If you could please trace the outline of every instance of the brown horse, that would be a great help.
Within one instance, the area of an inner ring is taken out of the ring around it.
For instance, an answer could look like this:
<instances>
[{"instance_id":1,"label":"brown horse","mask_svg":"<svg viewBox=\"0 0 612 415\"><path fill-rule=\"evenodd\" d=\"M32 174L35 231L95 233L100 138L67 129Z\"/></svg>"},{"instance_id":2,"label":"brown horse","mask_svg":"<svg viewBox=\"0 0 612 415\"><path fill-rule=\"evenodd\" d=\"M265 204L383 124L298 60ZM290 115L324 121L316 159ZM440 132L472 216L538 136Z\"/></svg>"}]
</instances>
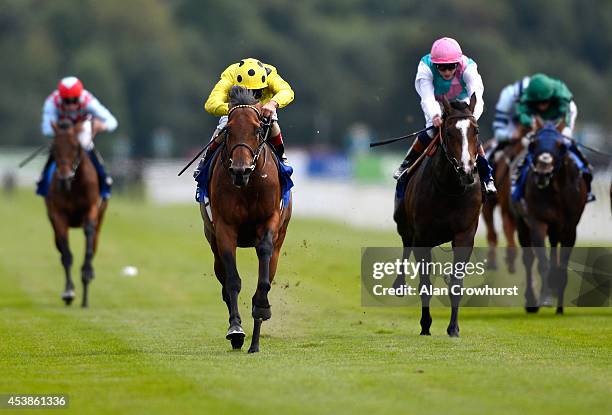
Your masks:
<instances>
[{"instance_id":1,"label":"brown horse","mask_svg":"<svg viewBox=\"0 0 612 415\"><path fill-rule=\"evenodd\" d=\"M537 132L529 145L528 160L529 166L525 181L524 198L511 204L516 213L519 241L522 247L522 259L526 269L527 281L526 294L526 311L537 312L540 305L548 305L552 303L551 286L556 286L558 303L556 313L563 314L563 298L567 280L567 270L570 254L576 240L576 228L579 222L587 200L587 188L581 172L569 154L569 150L559 133L564 127L564 123L555 126L551 123L543 127L541 120L536 120ZM531 269L536 255L538 259L538 270L542 280L539 303L534 292L534 281ZM547 258L544 246L547 235L550 243L550 258ZM562 250L558 249L560 243Z\"/></svg>"},{"instance_id":2,"label":"brown horse","mask_svg":"<svg viewBox=\"0 0 612 415\"><path fill-rule=\"evenodd\" d=\"M472 252L482 200L480 183L475 165L478 145L478 126L472 114L477 101L473 94L468 105L462 102L455 102L451 104L444 98L443 103L444 108L443 123L439 137L439 148L433 157L426 158L407 183L404 198L396 204L394 219L404 247L404 259L408 259L413 250L417 261L431 262L431 248L452 240L454 263L469 261ZM462 280L453 275L450 280L451 294L451 317L447 332L450 337L459 337L458 312L461 295L452 295L452 287L462 287ZM429 308L431 295L426 293L421 295L422 304L421 335L429 335L432 320ZM432 286L428 272L421 272L419 292L426 286L430 294ZM396 287L405 284L405 275L399 274L394 284Z\"/></svg>"},{"instance_id":3,"label":"brown horse","mask_svg":"<svg viewBox=\"0 0 612 415\"><path fill-rule=\"evenodd\" d=\"M509 272L514 273L516 269L515 264L517 252L514 235L516 230L516 223L510 206L511 200L511 173L513 162L523 149L522 141L519 139L514 139L509 142L501 149L494 152L492 165L494 170L494 175L495 185L498 190L498 195L496 199L489 199L483 205L482 213L487 231L487 239L489 247L487 266L491 269L497 269L496 248L498 244L498 239L494 224L494 213L496 206L500 207L502 222L502 226L507 244L505 261Z\"/></svg>"},{"instance_id":4,"label":"brown horse","mask_svg":"<svg viewBox=\"0 0 612 415\"><path fill-rule=\"evenodd\" d=\"M82 123L73 124L65 123L58 126L53 125L55 133L51 151L56 164L56 169L52 179L49 191L45 199L48 216L51 222L55 236L55 244L61 255L61 261L65 271L66 284L62 297L67 306L71 304L75 296L74 285L71 275L71 268L73 260L68 241L68 232L70 227L83 227L86 241L85 257L81 270L81 277L84 288L82 302L82 307L88 307L88 285L94 277L94 271L92 261L97 248L97 242L101 225L107 205L107 201L100 198L98 176L91 160L80 144L77 137L82 127Z\"/></svg>"},{"instance_id":5,"label":"brown horse","mask_svg":"<svg viewBox=\"0 0 612 415\"><path fill-rule=\"evenodd\" d=\"M229 316L229 327L226 337L235 349L240 349L243 345L245 334L241 326L241 319L238 308L238 299L241 283L236 264L236 247L255 247L259 262L259 269L257 289L252 299L252 316L254 320L254 328L249 353L259 352L259 338L262 321L272 317L268 296L276 271L280 251L291 215L291 200L287 206L280 206L281 190L276 160L269 145L265 142L261 113L261 106L249 91L236 86L231 91L229 117L219 155L213 162L210 184L210 218L205 203L200 204L201 215L203 219L205 234L214 255L214 268L216 276L222 286L222 297L228 308Z\"/></svg>"}]
</instances>

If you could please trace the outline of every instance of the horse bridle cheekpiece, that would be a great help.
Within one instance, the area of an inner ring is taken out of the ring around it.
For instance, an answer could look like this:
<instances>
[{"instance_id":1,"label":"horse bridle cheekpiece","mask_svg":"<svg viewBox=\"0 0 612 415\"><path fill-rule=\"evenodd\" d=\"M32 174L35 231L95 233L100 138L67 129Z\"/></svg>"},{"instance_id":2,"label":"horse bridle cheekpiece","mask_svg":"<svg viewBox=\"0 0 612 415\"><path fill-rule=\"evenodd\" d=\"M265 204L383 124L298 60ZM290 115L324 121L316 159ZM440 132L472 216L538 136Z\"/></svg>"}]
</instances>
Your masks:
<instances>
[{"instance_id":1,"label":"horse bridle cheekpiece","mask_svg":"<svg viewBox=\"0 0 612 415\"><path fill-rule=\"evenodd\" d=\"M256 164L263 148L266 143L270 128L270 120L262 116L260 111L256 106L243 104L234 106L228 111L228 121L233 111L239 108L249 108L255 111L260 121L260 126L258 130L258 144L256 149L251 148L247 143L237 143L228 151L228 159L231 166L232 160L232 155L235 149L240 147L244 147L249 150L253 158L251 166L249 166L249 170L254 171ZM229 134L229 130L227 126L224 129L225 139L226 141Z\"/></svg>"}]
</instances>

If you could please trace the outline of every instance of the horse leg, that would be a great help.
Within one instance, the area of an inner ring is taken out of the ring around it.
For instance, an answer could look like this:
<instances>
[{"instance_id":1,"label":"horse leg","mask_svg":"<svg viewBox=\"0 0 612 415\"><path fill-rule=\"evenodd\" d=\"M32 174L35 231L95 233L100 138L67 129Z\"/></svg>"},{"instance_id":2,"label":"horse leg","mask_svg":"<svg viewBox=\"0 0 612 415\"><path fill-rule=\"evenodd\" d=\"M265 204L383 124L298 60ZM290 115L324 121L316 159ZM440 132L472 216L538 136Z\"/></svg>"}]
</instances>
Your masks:
<instances>
[{"instance_id":1,"label":"horse leg","mask_svg":"<svg viewBox=\"0 0 612 415\"><path fill-rule=\"evenodd\" d=\"M94 256L97 251L98 241L101 227L108 204L108 199L103 199L105 200L102 200L100 205L98 209L98 216L97 216L95 232L93 246L93 248Z\"/></svg>"},{"instance_id":2,"label":"horse leg","mask_svg":"<svg viewBox=\"0 0 612 415\"><path fill-rule=\"evenodd\" d=\"M72 254L69 248L68 237L68 232L69 228L65 220L55 217L51 221L52 223L55 235L55 243L57 248L61 255L61 262L64 268L65 274L65 288L62 294L62 299L68 307L72 302L75 296L74 285L71 275L71 268L73 260Z\"/></svg>"},{"instance_id":3,"label":"horse leg","mask_svg":"<svg viewBox=\"0 0 612 415\"><path fill-rule=\"evenodd\" d=\"M487 240L489 248L488 253L488 260L487 267L493 270L497 269L496 250L498 243L497 233L495 229L494 222L494 210L496 205L489 201L483 205L482 212L486 227L487 231Z\"/></svg>"},{"instance_id":4,"label":"horse leg","mask_svg":"<svg viewBox=\"0 0 612 415\"><path fill-rule=\"evenodd\" d=\"M525 294L526 304L525 308L528 313L536 313L539 309L535 295L534 283L532 269L533 263L535 258L530 239L529 230L525 222L519 218L517 226L519 242L522 248L522 259L526 273L526 287Z\"/></svg>"},{"instance_id":5,"label":"horse leg","mask_svg":"<svg viewBox=\"0 0 612 415\"><path fill-rule=\"evenodd\" d=\"M453 270L455 270L457 262L465 265L470 259L473 249L474 240L477 224L472 229L455 235L452 242L453 250ZM450 337L459 337L459 330L458 317L459 305L462 297L461 292L463 285L463 278L457 278L454 271L449 284L449 295L451 302L451 316L447 332Z\"/></svg>"},{"instance_id":6,"label":"horse leg","mask_svg":"<svg viewBox=\"0 0 612 415\"><path fill-rule=\"evenodd\" d=\"M548 225L540 221L532 220L529 227L531 240L534 252L538 261L538 272L541 278L540 303L541 306L552 306L552 297L548 275L549 265L545 247L545 239L548 229Z\"/></svg>"},{"instance_id":7,"label":"horse leg","mask_svg":"<svg viewBox=\"0 0 612 415\"><path fill-rule=\"evenodd\" d=\"M226 335L226 339L230 340L233 349L240 349L244 342L245 334L241 325L241 319L238 308L238 298L241 288L241 280L239 276L236 264L236 247L237 235L231 228L219 220L216 225L216 243L223 268L225 272L224 291L224 300L226 295L229 302L229 327Z\"/></svg>"},{"instance_id":8,"label":"horse leg","mask_svg":"<svg viewBox=\"0 0 612 415\"><path fill-rule=\"evenodd\" d=\"M252 316L254 320L254 329L251 344L247 353L254 353L259 351L259 344L260 330L262 322L271 318L271 308L268 299L268 293L271 289L270 268L272 256L276 256L275 261L275 266L278 259L278 253L273 244L273 233L268 227L256 248L259 263L258 282L256 291L252 298Z\"/></svg>"},{"instance_id":9,"label":"horse leg","mask_svg":"<svg viewBox=\"0 0 612 415\"><path fill-rule=\"evenodd\" d=\"M576 238L576 229L572 228L565 232L561 240L561 248L559 258L559 266L557 291L558 295L558 305L556 310L556 314L563 315L564 292L567 284L568 276L568 265L573 246L574 246Z\"/></svg>"},{"instance_id":10,"label":"horse leg","mask_svg":"<svg viewBox=\"0 0 612 415\"><path fill-rule=\"evenodd\" d=\"M422 303L422 312L420 321L421 329L420 335L431 335L430 330L432 319L430 312L430 302L432 295L432 286L428 269L424 266L421 270L420 276L419 291ZM431 261L431 248L421 248L415 250L415 261L429 264Z\"/></svg>"},{"instance_id":11,"label":"horse leg","mask_svg":"<svg viewBox=\"0 0 612 415\"><path fill-rule=\"evenodd\" d=\"M82 307L84 308L88 307L88 290L89 284L94 277L94 271L92 263L94 254L94 250L96 235L96 222L88 218L83 226L84 230L86 246L85 249L85 255L84 262L81 269L81 277L83 285L83 292Z\"/></svg>"},{"instance_id":12,"label":"horse leg","mask_svg":"<svg viewBox=\"0 0 612 415\"><path fill-rule=\"evenodd\" d=\"M403 261L407 261L410 257L412 249L413 241L413 236L402 236L403 246ZM396 289L406 284L406 277L404 273L398 273L398 274L392 286ZM403 296L403 294L398 294L399 298Z\"/></svg>"}]
</instances>

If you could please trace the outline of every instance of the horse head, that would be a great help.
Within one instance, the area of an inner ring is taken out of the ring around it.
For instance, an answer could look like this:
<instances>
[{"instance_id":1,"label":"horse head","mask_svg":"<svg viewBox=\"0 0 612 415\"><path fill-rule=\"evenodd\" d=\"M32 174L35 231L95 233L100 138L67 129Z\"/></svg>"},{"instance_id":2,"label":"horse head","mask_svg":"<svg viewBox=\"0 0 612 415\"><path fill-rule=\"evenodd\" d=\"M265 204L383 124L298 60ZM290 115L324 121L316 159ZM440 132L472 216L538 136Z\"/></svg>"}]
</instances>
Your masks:
<instances>
[{"instance_id":1,"label":"horse head","mask_svg":"<svg viewBox=\"0 0 612 415\"><path fill-rule=\"evenodd\" d=\"M568 147L564 142L561 132L565 126L563 122L556 124L549 122L545 123L537 116L535 123L536 127L536 131L532 140L529 144L528 149L532 161L530 167L534 175L535 184L541 189L548 186L554 173L560 166L564 156L567 154Z\"/></svg>"},{"instance_id":2,"label":"horse head","mask_svg":"<svg viewBox=\"0 0 612 415\"><path fill-rule=\"evenodd\" d=\"M444 96L442 101L444 109L443 124L441 130L441 146L446 157L456 172L461 183L464 187L474 183L474 176L476 173L476 160L478 148L478 125L473 115L473 111L476 104L476 98L474 94L470 98L470 104L460 101L453 101L451 104Z\"/></svg>"},{"instance_id":3,"label":"horse head","mask_svg":"<svg viewBox=\"0 0 612 415\"><path fill-rule=\"evenodd\" d=\"M53 123L52 125L55 135L52 146L51 151L56 164L56 175L60 185L60 188L66 191L70 191L72 182L76 174L76 172L81 161L81 147L78 139L78 135L81 131L82 127L82 121L75 124L69 121L62 120L57 124Z\"/></svg>"},{"instance_id":4,"label":"horse head","mask_svg":"<svg viewBox=\"0 0 612 415\"><path fill-rule=\"evenodd\" d=\"M230 107L228 117L228 122L225 129L225 145L228 152L229 170L234 185L238 187L245 187L248 183L251 173L255 170L258 158L265 144L261 119L261 106L251 91L235 85L230 92Z\"/></svg>"}]
</instances>

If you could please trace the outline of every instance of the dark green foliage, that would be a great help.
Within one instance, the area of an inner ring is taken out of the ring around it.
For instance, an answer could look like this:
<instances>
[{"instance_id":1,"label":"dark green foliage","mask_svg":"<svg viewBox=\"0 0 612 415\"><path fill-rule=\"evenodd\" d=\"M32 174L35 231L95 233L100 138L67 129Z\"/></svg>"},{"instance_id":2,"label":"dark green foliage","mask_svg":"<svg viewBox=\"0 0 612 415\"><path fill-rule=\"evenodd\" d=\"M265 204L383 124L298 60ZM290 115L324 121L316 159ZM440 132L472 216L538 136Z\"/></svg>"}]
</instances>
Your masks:
<instances>
[{"instance_id":1,"label":"dark green foliage","mask_svg":"<svg viewBox=\"0 0 612 415\"><path fill-rule=\"evenodd\" d=\"M60 77L71 73L82 77L87 86L120 118L119 135L130 137L136 154L151 155L152 132L166 126L177 140L177 155L200 145L208 138L217 120L203 111L203 102L223 69L240 58L252 56L275 65L296 91L296 101L280 115L289 144L327 143L340 146L348 126L357 121L367 122L381 137L419 128L423 120L413 83L418 59L428 51L433 40L442 35L458 38L466 54L478 62L485 84L486 113L483 117L483 139L487 136L500 88L526 74L542 71L565 81L573 93L580 110L579 120L609 123L612 113L606 92L611 90L612 1L518 1L450 0L431 2L379 0L334 1L310 0L295 2L268 0L256 2L227 2L195 0L65 1L3 0L0 9L0 48L3 58L0 67L0 124L3 128L2 144L36 144L40 142L39 125L42 102Z\"/></svg>"}]
</instances>

